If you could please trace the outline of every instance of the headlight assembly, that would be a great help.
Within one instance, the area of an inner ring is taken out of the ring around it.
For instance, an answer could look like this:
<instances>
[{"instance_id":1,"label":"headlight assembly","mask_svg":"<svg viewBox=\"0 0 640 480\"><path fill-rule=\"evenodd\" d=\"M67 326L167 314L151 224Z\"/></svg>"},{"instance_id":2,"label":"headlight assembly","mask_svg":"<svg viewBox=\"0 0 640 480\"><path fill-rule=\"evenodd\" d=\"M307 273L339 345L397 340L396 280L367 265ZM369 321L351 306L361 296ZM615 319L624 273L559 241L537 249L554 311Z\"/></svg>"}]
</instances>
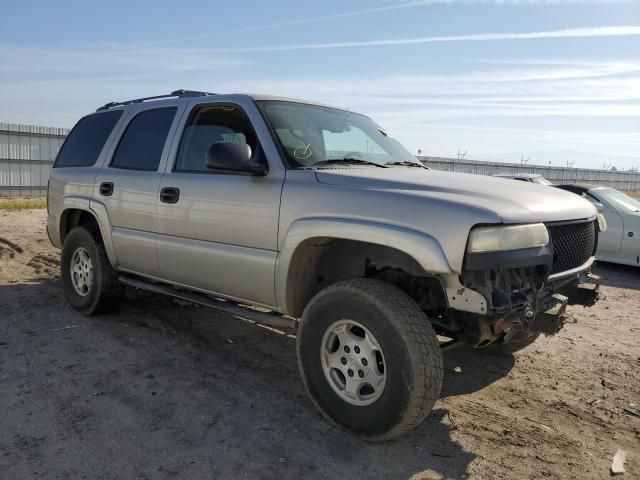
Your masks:
<instances>
[{"instance_id":1,"label":"headlight assembly","mask_svg":"<svg viewBox=\"0 0 640 480\"><path fill-rule=\"evenodd\" d=\"M549 235L546 226L541 223L536 224L519 225L511 226L479 227L472 230L470 234L467 251L473 253L507 251L546 246L549 242Z\"/></svg>"}]
</instances>

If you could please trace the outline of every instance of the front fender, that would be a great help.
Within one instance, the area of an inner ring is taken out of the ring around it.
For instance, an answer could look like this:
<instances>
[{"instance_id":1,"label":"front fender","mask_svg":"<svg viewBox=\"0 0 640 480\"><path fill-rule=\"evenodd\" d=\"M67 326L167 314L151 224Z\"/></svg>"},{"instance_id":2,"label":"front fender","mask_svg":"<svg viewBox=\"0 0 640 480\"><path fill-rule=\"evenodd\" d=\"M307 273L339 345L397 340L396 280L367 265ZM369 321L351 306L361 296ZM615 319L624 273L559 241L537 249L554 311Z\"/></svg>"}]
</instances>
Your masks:
<instances>
[{"instance_id":1,"label":"front fender","mask_svg":"<svg viewBox=\"0 0 640 480\"><path fill-rule=\"evenodd\" d=\"M287 311L287 284L289 268L296 249L305 241L313 238L326 237L359 241L390 247L408 254L428 273L436 275L446 275L451 273L451 268L438 241L429 235L409 229L392 225L345 218L315 217L297 220L290 225L279 250L276 264L275 281L277 306L283 311Z\"/></svg>"}]
</instances>

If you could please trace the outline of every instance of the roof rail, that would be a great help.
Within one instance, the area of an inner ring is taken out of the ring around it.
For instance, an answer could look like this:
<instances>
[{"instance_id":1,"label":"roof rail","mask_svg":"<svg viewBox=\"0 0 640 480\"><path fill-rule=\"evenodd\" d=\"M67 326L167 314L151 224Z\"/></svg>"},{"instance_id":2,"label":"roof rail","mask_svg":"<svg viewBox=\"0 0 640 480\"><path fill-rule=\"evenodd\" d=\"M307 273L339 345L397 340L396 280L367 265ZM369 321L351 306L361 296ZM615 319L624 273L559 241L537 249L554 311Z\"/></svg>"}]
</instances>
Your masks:
<instances>
[{"instance_id":1,"label":"roof rail","mask_svg":"<svg viewBox=\"0 0 640 480\"><path fill-rule=\"evenodd\" d=\"M140 103L152 100L177 97L193 97L215 95L215 93L187 90L183 89L179 89L174 91L169 94L147 97L119 102L110 102L97 109L96 111L100 111L107 110L114 107L128 105L136 103Z\"/></svg>"}]
</instances>

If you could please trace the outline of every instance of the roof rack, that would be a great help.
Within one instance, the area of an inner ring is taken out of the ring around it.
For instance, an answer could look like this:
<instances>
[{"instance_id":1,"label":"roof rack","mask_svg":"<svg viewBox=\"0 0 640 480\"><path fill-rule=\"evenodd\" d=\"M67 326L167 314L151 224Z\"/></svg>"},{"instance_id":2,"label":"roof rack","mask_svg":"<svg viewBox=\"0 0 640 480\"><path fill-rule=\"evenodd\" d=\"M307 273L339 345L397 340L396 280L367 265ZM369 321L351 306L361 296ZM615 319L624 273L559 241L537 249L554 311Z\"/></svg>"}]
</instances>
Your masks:
<instances>
[{"instance_id":1,"label":"roof rack","mask_svg":"<svg viewBox=\"0 0 640 480\"><path fill-rule=\"evenodd\" d=\"M152 100L176 97L193 97L215 95L215 93L187 90L183 89L179 89L174 91L169 94L147 97L136 99L120 102L112 102L108 103L103 106L98 108L96 111L100 111L107 110L114 107L128 105L136 103L140 103Z\"/></svg>"}]
</instances>

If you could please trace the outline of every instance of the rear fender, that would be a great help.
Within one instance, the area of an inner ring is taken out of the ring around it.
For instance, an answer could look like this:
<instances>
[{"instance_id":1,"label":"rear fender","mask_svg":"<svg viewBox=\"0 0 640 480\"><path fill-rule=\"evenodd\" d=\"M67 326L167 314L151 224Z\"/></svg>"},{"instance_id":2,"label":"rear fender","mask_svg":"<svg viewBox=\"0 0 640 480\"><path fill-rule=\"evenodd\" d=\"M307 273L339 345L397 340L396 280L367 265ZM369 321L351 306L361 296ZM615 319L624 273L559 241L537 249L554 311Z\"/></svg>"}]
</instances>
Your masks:
<instances>
[{"instance_id":1,"label":"rear fender","mask_svg":"<svg viewBox=\"0 0 640 480\"><path fill-rule=\"evenodd\" d=\"M58 238L51 241L56 240L62 247L62 222L66 219L65 212L72 210L81 210L91 214L96 218L106 252L110 262L113 266L117 265L117 259L113 247L111 235L112 228L109 216L105 205L88 197L74 196L69 196L64 199L61 211L57 232Z\"/></svg>"}]
</instances>

